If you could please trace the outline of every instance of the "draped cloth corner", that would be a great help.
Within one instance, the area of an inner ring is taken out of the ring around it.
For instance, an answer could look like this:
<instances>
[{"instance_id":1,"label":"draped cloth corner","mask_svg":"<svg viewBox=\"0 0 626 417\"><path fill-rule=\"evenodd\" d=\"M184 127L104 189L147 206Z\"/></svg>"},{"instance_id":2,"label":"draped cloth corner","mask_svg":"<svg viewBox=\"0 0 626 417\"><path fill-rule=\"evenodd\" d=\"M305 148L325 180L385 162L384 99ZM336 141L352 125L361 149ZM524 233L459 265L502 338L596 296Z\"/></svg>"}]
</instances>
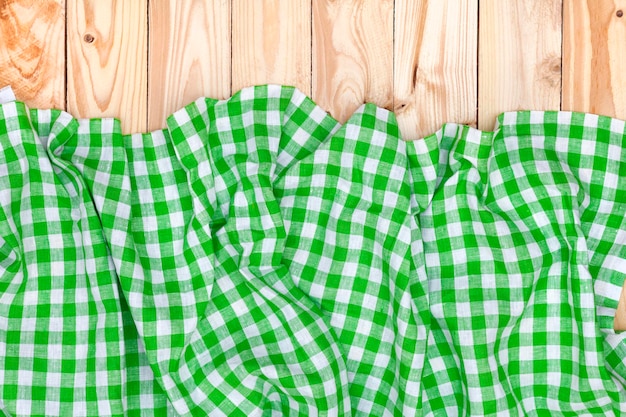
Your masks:
<instances>
[{"instance_id":1,"label":"draped cloth corner","mask_svg":"<svg viewBox=\"0 0 626 417\"><path fill-rule=\"evenodd\" d=\"M393 113L369 104L361 106L343 126L293 87L270 85L244 89L226 100L200 99L168 117L166 130L123 136L117 119L77 119L59 110L33 110L12 99L0 105L0 408L9 416L235 415L370 416L397 415L620 415L626 412L626 336L611 329L626 269L626 133L623 121L585 113L524 111L501 114L492 133L450 123L424 140L404 142Z\"/></svg>"}]
</instances>

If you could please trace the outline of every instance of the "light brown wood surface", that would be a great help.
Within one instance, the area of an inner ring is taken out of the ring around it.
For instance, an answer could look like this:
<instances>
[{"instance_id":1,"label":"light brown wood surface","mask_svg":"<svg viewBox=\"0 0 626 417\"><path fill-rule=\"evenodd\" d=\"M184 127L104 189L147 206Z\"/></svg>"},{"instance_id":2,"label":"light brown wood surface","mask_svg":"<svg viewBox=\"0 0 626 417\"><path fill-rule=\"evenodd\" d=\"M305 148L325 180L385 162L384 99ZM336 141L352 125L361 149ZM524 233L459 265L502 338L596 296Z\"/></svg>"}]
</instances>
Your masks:
<instances>
[{"instance_id":1,"label":"light brown wood surface","mask_svg":"<svg viewBox=\"0 0 626 417\"><path fill-rule=\"evenodd\" d=\"M312 98L338 120L344 123L363 102L372 102L391 110L393 99L393 15L394 5L392 0L346 0L342 1L326 0L314 0L312 18Z\"/></svg>"},{"instance_id":2,"label":"light brown wood surface","mask_svg":"<svg viewBox=\"0 0 626 417\"><path fill-rule=\"evenodd\" d=\"M394 56L394 108L404 138L410 140L423 137L436 131L444 122L451 121L476 126L477 80L477 42L478 0L469 0L461 2L440 2L421 0L396 0L395 7L396 12Z\"/></svg>"},{"instance_id":3,"label":"light brown wood surface","mask_svg":"<svg viewBox=\"0 0 626 417\"><path fill-rule=\"evenodd\" d=\"M150 1L149 6L149 14L150 30L149 35L148 86L148 130L162 128L168 115L199 97L206 96L217 98L225 98L231 95L231 54L230 2L226 0L187 0L178 2L160 1Z\"/></svg>"},{"instance_id":4,"label":"light brown wood surface","mask_svg":"<svg viewBox=\"0 0 626 417\"><path fill-rule=\"evenodd\" d=\"M1 0L0 5L0 85L11 85L19 99L36 108L66 108L76 117L120 117L124 133L164 127L166 115L202 95L223 98L248 85L271 83L295 85L338 119L344 121L362 102L371 102L396 111L403 138L414 139L431 134L445 122L459 122L490 130L499 112L524 108L577 110L626 118L626 0L177 0ZM626 305L622 298L615 326L626 330Z\"/></svg>"},{"instance_id":5,"label":"light brown wood surface","mask_svg":"<svg viewBox=\"0 0 626 417\"><path fill-rule=\"evenodd\" d=\"M19 99L34 107L48 107L65 108L65 0L40 1L36 0L0 1L0 86L9 85L18 93Z\"/></svg>"},{"instance_id":6,"label":"light brown wood surface","mask_svg":"<svg viewBox=\"0 0 626 417\"><path fill-rule=\"evenodd\" d=\"M254 0L232 0L232 88L234 93L244 87L258 84L275 83L295 86L305 93L310 95L311 72L311 0Z\"/></svg>"},{"instance_id":7,"label":"light brown wood surface","mask_svg":"<svg viewBox=\"0 0 626 417\"><path fill-rule=\"evenodd\" d=\"M624 47L626 36L626 1L611 0L595 1L565 0L563 11L563 77L562 106L564 110L580 111L611 115L621 118L626 118L626 51ZM621 10L622 16L617 16Z\"/></svg>"},{"instance_id":8,"label":"light brown wood surface","mask_svg":"<svg viewBox=\"0 0 626 417\"><path fill-rule=\"evenodd\" d=\"M622 290L619 301L615 316L614 325L615 330L626 330L626 281Z\"/></svg>"},{"instance_id":9,"label":"light brown wood surface","mask_svg":"<svg viewBox=\"0 0 626 417\"><path fill-rule=\"evenodd\" d=\"M66 99L69 110L81 117L101 115L121 117L126 132L145 129L163 127L166 115L200 95L224 98L244 86L271 82L294 85L315 98L320 105L343 120L362 102L368 101L396 110L405 137L412 139L432 133L445 121L466 123L490 130L498 112L523 108L562 108L626 117L626 79L621 75L626 64L626 48L620 47L626 37L626 17L617 16L618 10L626 9L626 0L470 0L464 2L423 0L182 0L99 0L6 0L0 3L0 81L12 85L21 99L33 106L64 108ZM94 36L90 44L84 36Z\"/></svg>"},{"instance_id":10,"label":"light brown wood surface","mask_svg":"<svg viewBox=\"0 0 626 417\"><path fill-rule=\"evenodd\" d=\"M145 131L147 126L147 0L67 0L67 72L68 76L67 91L67 109L77 117L121 117L123 121L122 128L125 133Z\"/></svg>"},{"instance_id":11,"label":"light brown wood surface","mask_svg":"<svg viewBox=\"0 0 626 417\"><path fill-rule=\"evenodd\" d=\"M561 87L561 0L481 0L480 15L479 46L478 127L483 130L489 130L493 128L496 116L501 112L525 109L546 110L559 108Z\"/></svg>"}]
</instances>

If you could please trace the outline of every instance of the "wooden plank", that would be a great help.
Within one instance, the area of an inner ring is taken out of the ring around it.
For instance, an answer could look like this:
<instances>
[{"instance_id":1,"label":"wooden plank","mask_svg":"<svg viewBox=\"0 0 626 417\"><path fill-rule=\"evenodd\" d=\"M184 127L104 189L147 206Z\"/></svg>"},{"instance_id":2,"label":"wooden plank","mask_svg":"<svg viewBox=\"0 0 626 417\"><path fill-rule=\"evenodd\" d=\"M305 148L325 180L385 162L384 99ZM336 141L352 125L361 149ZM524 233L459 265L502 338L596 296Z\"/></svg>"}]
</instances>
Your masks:
<instances>
[{"instance_id":1,"label":"wooden plank","mask_svg":"<svg viewBox=\"0 0 626 417\"><path fill-rule=\"evenodd\" d=\"M396 0L395 22L394 75L394 108L403 137L410 140L420 138L435 132L446 122L454 122L476 126L477 80L477 38L478 0L472 0L457 2L418 0Z\"/></svg>"},{"instance_id":2,"label":"wooden plank","mask_svg":"<svg viewBox=\"0 0 626 417\"><path fill-rule=\"evenodd\" d=\"M305 93L310 95L311 63L311 0L291 0L287 1L273 0L232 0L232 91L235 92L246 86L269 83L275 83L295 86Z\"/></svg>"},{"instance_id":3,"label":"wooden plank","mask_svg":"<svg viewBox=\"0 0 626 417\"><path fill-rule=\"evenodd\" d=\"M29 106L35 108L65 108L65 0L6 0L0 2L0 86L11 85L18 100L23 101Z\"/></svg>"},{"instance_id":4,"label":"wooden plank","mask_svg":"<svg viewBox=\"0 0 626 417\"><path fill-rule=\"evenodd\" d=\"M618 331L622 331L626 330L626 282L625 282L621 292L620 297L616 311L614 322L614 329Z\"/></svg>"},{"instance_id":5,"label":"wooden plank","mask_svg":"<svg viewBox=\"0 0 626 417\"><path fill-rule=\"evenodd\" d=\"M183 106L200 97L225 98L230 96L231 74L230 52L231 48L230 15L230 0L209 0L207 1L150 1L149 6L149 20L150 24L148 70L148 130L160 129L165 126L166 117Z\"/></svg>"},{"instance_id":6,"label":"wooden plank","mask_svg":"<svg viewBox=\"0 0 626 417\"><path fill-rule=\"evenodd\" d=\"M560 105L561 75L561 53L562 9L561 0L481 0L479 22L479 71L478 128L486 130L492 129L497 115L501 112L524 109L545 110L550 109L557 110Z\"/></svg>"},{"instance_id":7,"label":"wooden plank","mask_svg":"<svg viewBox=\"0 0 626 417\"><path fill-rule=\"evenodd\" d=\"M370 1L366 0L315 0L313 4L312 63L312 98L323 108L328 111L341 122L345 122L354 111L364 102L372 102L380 106L391 109L393 100L393 0Z\"/></svg>"},{"instance_id":8,"label":"wooden plank","mask_svg":"<svg viewBox=\"0 0 626 417\"><path fill-rule=\"evenodd\" d=\"M626 39L626 5L624 1L598 0L565 0L563 10L563 75L562 108L568 110L595 113L626 119L626 79L623 75L626 69L626 52L624 48L624 39Z\"/></svg>"},{"instance_id":9,"label":"wooden plank","mask_svg":"<svg viewBox=\"0 0 626 417\"><path fill-rule=\"evenodd\" d=\"M120 119L124 133L146 131L147 124L147 0L124 1L120 0L67 0L67 46L68 55L67 70L68 81L67 102L69 111L76 117L116 117Z\"/></svg>"}]
</instances>

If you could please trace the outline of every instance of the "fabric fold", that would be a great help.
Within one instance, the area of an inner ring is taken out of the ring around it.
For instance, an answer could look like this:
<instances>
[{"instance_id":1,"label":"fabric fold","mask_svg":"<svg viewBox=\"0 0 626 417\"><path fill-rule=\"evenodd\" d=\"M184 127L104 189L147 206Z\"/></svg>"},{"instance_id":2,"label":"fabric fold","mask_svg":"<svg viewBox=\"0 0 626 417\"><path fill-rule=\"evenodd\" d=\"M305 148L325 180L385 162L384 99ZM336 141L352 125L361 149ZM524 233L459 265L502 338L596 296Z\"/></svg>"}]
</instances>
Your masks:
<instances>
[{"instance_id":1,"label":"fabric fold","mask_svg":"<svg viewBox=\"0 0 626 417\"><path fill-rule=\"evenodd\" d=\"M611 330L626 268L625 122L597 115L567 112L525 111L500 114L492 133L449 122L433 135L415 142L403 142L393 113L370 104L363 105L342 125L294 87L267 85L244 89L225 100L201 98L168 117L166 130L122 136L119 121L112 119L77 119L59 110L32 110L15 100L0 105L0 382L0 409L12 416L41 415L304 415L620 415L626 412L625 334Z\"/></svg>"}]
</instances>

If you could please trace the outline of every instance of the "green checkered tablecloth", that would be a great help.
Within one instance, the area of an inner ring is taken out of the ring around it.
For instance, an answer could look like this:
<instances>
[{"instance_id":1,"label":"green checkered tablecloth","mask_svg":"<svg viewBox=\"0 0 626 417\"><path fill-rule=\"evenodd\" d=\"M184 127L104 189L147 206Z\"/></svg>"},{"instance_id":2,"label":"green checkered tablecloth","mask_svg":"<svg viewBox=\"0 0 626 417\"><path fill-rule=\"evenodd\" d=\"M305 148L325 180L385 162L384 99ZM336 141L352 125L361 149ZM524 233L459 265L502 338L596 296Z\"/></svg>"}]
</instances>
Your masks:
<instances>
[{"instance_id":1,"label":"green checkered tablecloth","mask_svg":"<svg viewBox=\"0 0 626 417\"><path fill-rule=\"evenodd\" d=\"M226 100L200 99L169 117L165 131L122 136L119 122L111 119L76 120L63 111L30 109L11 99L0 107L0 408L8 416L289 416L620 415L626 413L626 334L612 331L615 311L626 272L626 133L624 121L582 113L524 111L500 115L493 133L449 123L434 135L412 143L401 140L394 114L373 105L364 105L342 126L300 92L290 87L262 86L245 89Z\"/></svg>"}]
</instances>

